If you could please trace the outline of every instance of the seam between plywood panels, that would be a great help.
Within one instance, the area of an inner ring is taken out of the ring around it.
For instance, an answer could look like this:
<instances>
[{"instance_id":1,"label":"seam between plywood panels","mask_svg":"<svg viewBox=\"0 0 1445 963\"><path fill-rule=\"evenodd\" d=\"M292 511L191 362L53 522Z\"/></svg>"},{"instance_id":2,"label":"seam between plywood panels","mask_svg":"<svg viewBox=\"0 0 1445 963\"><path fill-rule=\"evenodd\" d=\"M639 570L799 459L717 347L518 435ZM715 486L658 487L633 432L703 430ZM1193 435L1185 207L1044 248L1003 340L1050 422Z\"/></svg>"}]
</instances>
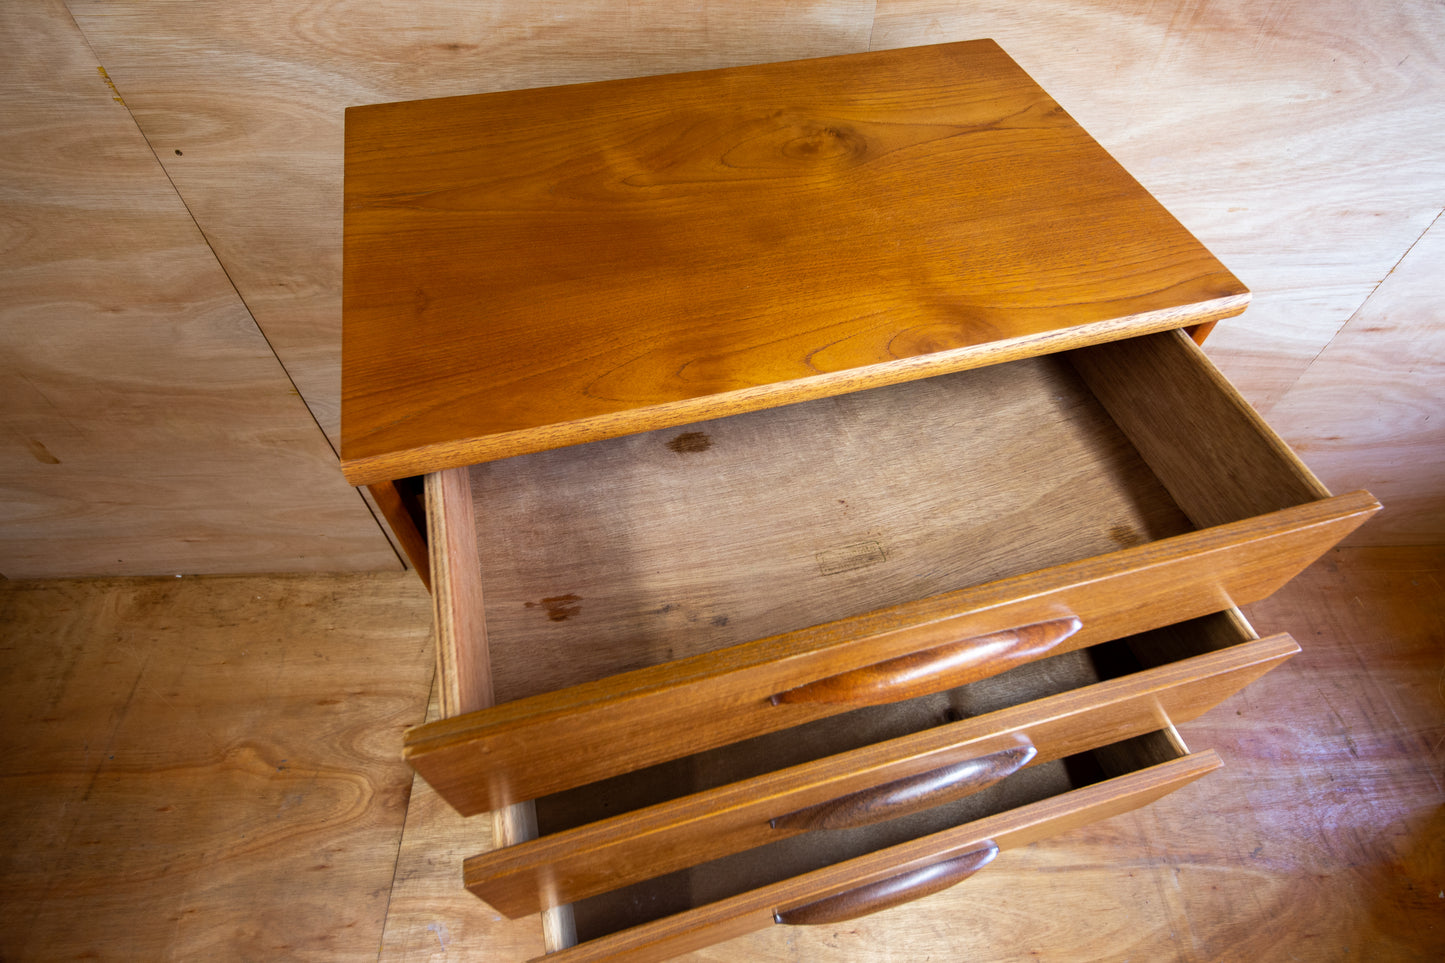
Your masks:
<instances>
[{"instance_id":1,"label":"seam between plywood panels","mask_svg":"<svg viewBox=\"0 0 1445 963\"><path fill-rule=\"evenodd\" d=\"M164 175L171 190L182 207L250 320L252 326L263 341L289 384L291 392L297 397L334 457L338 455L335 444L300 391L291 372L262 327L256 322L255 315L243 292L238 287L207 233L161 159L156 147L125 101L122 93L104 65L94 45L66 4L65 10L76 30L97 62L97 71L112 93L112 99L126 109L129 119L155 159L157 166ZM386 539L402 568L410 568L406 557L389 526L385 524L371 498L359 489L355 489L357 496L379 530ZM176 148L177 155L183 153Z\"/></svg>"},{"instance_id":2,"label":"seam between plywood panels","mask_svg":"<svg viewBox=\"0 0 1445 963\"><path fill-rule=\"evenodd\" d=\"M1350 326L1367 308L1380 289L1389 279L1417 246L1439 222L1444 210L1436 214L1429 224L1410 244L1385 274L1373 287L1342 325L1335 330L1310 361L1299 373L1287 388L1280 393L1276 405L1283 403L1290 393L1306 376L1310 370Z\"/></svg>"}]
</instances>

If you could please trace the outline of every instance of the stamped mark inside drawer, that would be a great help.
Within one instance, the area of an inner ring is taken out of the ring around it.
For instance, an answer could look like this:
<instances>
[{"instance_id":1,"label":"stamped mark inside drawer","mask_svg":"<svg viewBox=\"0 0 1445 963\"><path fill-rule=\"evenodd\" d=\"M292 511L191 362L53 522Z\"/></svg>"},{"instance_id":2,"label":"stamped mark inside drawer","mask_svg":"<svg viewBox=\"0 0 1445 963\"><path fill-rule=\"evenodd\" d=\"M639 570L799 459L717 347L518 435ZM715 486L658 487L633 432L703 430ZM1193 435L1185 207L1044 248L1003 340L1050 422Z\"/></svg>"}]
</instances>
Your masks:
<instances>
[{"instance_id":1,"label":"stamped mark inside drawer","mask_svg":"<svg viewBox=\"0 0 1445 963\"><path fill-rule=\"evenodd\" d=\"M887 561L887 553L877 541L863 541L841 547L818 552L816 557L820 574L824 576L833 575L870 567Z\"/></svg>"}]
</instances>

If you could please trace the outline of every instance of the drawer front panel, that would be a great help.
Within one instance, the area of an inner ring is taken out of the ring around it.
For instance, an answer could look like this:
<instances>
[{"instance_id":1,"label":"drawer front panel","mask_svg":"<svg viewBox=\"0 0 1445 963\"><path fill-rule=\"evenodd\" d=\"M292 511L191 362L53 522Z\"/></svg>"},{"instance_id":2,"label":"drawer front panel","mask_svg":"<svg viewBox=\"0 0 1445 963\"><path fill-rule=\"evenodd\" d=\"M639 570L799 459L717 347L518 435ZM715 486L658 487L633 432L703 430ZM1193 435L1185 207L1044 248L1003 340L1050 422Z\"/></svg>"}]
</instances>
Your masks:
<instances>
[{"instance_id":1,"label":"drawer front panel","mask_svg":"<svg viewBox=\"0 0 1445 963\"><path fill-rule=\"evenodd\" d=\"M808 811L844 797L972 760L985 760L989 776L966 788L981 789L1011 772L1010 764L1048 761L1159 729L1162 724L1191 720L1299 651L1287 634L1260 640L1246 637L1233 646L901 737L699 793L467 859L467 888L513 919L557 903L570 902L808 830L822 816ZM864 817L850 812L844 819L858 825ZM795 813L808 813L810 818L787 819Z\"/></svg>"},{"instance_id":2,"label":"drawer front panel","mask_svg":"<svg viewBox=\"0 0 1445 963\"><path fill-rule=\"evenodd\" d=\"M550 963L577 963L602 960L661 961L775 924L776 918L823 900L986 849L991 843L1003 851L1147 805L1222 765L1212 750L1172 760L898 845L589 941L543 958Z\"/></svg>"},{"instance_id":3,"label":"drawer front panel","mask_svg":"<svg viewBox=\"0 0 1445 963\"><path fill-rule=\"evenodd\" d=\"M825 678L964 639L1072 617L1082 626L1053 651L1067 651L1254 601L1267 596L1354 528L1379 506L1367 493L1353 493L875 612L660 665L446 719L409 731L405 740L407 761L459 812L470 815L845 711L851 706L835 703L773 704L772 696Z\"/></svg>"}]
</instances>

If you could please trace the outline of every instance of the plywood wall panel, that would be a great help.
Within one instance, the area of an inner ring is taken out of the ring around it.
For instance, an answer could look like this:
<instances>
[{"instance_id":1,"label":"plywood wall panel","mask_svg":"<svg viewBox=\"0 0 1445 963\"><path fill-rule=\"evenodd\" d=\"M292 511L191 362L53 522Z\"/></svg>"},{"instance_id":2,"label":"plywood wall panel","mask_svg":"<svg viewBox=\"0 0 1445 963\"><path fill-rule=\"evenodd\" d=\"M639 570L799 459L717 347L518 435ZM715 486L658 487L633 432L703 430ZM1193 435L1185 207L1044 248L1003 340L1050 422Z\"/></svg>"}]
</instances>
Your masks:
<instances>
[{"instance_id":1,"label":"plywood wall panel","mask_svg":"<svg viewBox=\"0 0 1445 963\"><path fill-rule=\"evenodd\" d=\"M992 35L1255 292L1245 316L1218 326L1207 348L1251 401L1268 413L1445 204L1445 66L1445 17L1431 0L1390 0L1363 8L1351 1L1239 0L1099 3L1088 0L1052 0L1024 5L993 0L963 4L932 0L879 0L872 44L878 48Z\"/></svg>"},{"instance_id":2,"label":"plywood wall panel","mask_svg":"<svg viewBox=\"0 0 1445 963\"><path fill-rule=\"evenodd\" d=\"M1272 421L1327 485L1338 492L1367 487L1384 503L1384 511L1350 538L1351 544L1445 545L1445 301L1440 290L1445 274L1445 221L1442 217L1422 237L1273 410Z\"/></svg>"},{"instance_id":3,"label":"plywood wall panel","mask_svg":"<svg viewBox=\"0 0 1445 963\"><path fill-rule=\"evenodd\" d=\"M0 4L0 36L24 38L0 62L0 344L0 571L9 577L400 567L398 560L359 496L340 476L333 452L295 391L61 3Z\"/></svg>"},{"instance_id":4,"label":"plywood wall panel","mask_svg":"<svg viewBox=\"0 0 1445 963\"><path fill-rule=\"evenodd\" d=\"M240 4L216 0L72 1L71 10L311 409L334 441L338 436L339 401L341 197L343 109L350 105L579 82L866 50L873 0L776 4L743 0L688 4L665 2L474 3L446 0L381 5L356 1Z\"/></svg>"},{"instance_id":5,"label":"plywood wall panel","mask_svg":"<svg viewBox=\"0 0 1445 963\"><path fill-rule=\"evenodd\" d=\"M20 145L1 161L7 181L27 185L30 205L59 179L79 220L54 219L50 207L16 208L9 193L0 220L0 245L28 244L50 261L46 277L23 279L26 299L37 290L73 290L100 321L165 315L168 331L246 329L248 306L318 422L337 437L342 109L351 104L570 82L994 36L1257 293L1249 313L1218 328L1208 350L1266 414L1285 397L1445 205L1445 19L1431 0L1383 0L1364 13L1348 0L1211 0L1040 1L842 0L780 4L751 0L541 3L440 1L377 5L354 0L239 4L210 0L70 0L85 39L18 44L2 69L50 97L31 121L13 96L6 103ZM196 435L215 420L194 389L149 373L134 384L75 364L5 388L35 411L65 385L113 420L66 438L61 415L41 419L43 438L12 417L2 427L22 480L61 448L90 449L112 434L129 448L189 449L184 466L109 494L107 513L135 515L135 543L170 538L195 565L222 572L265 558L264 567L393 565L326 492L320 512L217 481ZM52 105L80 90L124 118L94 67L106 67L183 201L165 216L194 214L201 230L176 241L133 212L137 189L111 138L84 120L40 143ZM88 487L59 486L40 499L6 481L21 496L10 513L60 537L49 549L93 565L135 554L86 544ZM319 492L311 480L332 456L275 430L240 444L262 485ZM189 349L215 359L194 381L254 386L265 348L235 367L195 341ZM44 36L56 6L7 4L6 36ZM174 252L208 243L243 299L199 278L200 264ZM222 501L237 510L199 534L177 528L191 507ZM76 355L114 356L106 336L76 322ZM1367 458L1368 439L1357 436L1333 449L1331 467ZM65 254L75 232L112 251L100 259ZM1355 388L1384 388L1399 372L1373 364ZM307 524L306 553L326 539L325 557L298 558L290 532ZM233 404L250 419L270 394L236 391ZM210 555L244 517L242 543ZM97 461L93 477L115 477Z\"/></svg>"}]
</instances>

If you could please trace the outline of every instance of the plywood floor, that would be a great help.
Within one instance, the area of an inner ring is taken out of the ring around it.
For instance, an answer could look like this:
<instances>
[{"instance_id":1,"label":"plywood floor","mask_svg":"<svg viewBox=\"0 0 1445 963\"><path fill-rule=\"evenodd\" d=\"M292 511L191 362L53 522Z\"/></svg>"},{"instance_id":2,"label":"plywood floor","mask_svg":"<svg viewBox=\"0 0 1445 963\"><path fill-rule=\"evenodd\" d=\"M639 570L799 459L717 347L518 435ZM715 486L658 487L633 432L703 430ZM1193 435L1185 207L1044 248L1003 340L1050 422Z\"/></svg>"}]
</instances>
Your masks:
<instances>
[{"instance_id":1,"label":"plywood floor","mask_svg":"<svg viewBox=\"0 0 1445 963\"><path fill-rule=\"evenodd\" d=\"M459 821L397 762L402 728L423 718L432 674L426 598L411 575L0 582L0 942L0 959L260 959L515 960L541 951L536 923L504 921L459 889L460 858L488 845L487 820ZM708 961L1092 960L1438 960L1445 957L1445 548L1337 549L1250 616L1260 630L1292 630L1304 654L1181 731L1192 747L1218 749L1227 768L1148 809L1006 855L966 884L906 907L837 927L767 931L693 955Z\"/></svg>"}]
</instances>

